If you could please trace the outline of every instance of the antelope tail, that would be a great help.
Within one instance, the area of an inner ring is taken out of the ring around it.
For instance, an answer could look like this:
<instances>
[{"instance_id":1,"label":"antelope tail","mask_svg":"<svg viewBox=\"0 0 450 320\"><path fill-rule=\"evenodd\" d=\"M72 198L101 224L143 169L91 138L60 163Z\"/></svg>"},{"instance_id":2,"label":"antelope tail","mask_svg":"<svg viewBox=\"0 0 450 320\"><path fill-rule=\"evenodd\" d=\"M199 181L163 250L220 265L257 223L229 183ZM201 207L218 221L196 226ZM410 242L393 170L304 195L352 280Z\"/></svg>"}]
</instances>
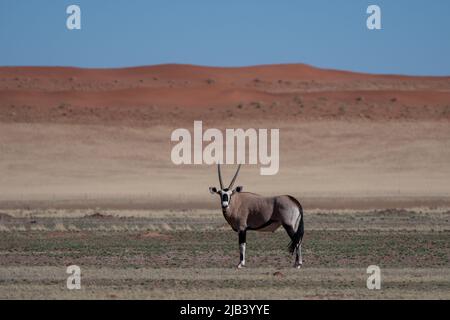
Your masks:
<instances>
[{"instance_id":1,"label":"antelope tail","mask_svg":"<svg viewBox=\"0 0 450 320\"><path fill-rule=\"evenodd\" d=\"M301 205L298 200L291 196L288 197L297 205L300 213L300 221L297 229L295 233L293 238L289 244L288 248L290 253L293 254L298 245L301 244L303 238L304 232L304 224L303 213L303 209Z\"/></svg>"}]
</instances>

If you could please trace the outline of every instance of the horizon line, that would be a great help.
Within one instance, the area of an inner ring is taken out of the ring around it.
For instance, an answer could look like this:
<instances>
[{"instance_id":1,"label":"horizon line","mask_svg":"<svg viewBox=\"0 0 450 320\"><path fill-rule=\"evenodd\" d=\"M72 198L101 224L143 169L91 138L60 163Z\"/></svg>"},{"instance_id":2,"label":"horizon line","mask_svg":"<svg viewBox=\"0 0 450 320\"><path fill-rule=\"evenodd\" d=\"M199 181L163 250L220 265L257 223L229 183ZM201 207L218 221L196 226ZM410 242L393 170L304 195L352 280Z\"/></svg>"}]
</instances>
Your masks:
<instances>
[{"instance_id":1,"label":"horizon line","mask_svg":"<svg viewBox=\"0 0 450 320\"><path fill-rule=\"evenodd\" d=\"M265 67L288 66L302 66L322 71L337 72L365 75L382 76L405 77L421 77L444 78L449 78L450 74L446 75L418 74L390 73L378 73L335 68L321 67L306 63L300 62L272 63L248 65L231 66L207 65L173 62L169 62L167 63L148 64L123 66L105 67L92 67L68 65L0 65L0 68L59 68L89 70L116 70L133 69L169 66L178 66L202 68L221 69L239 69L252 68Z\"/></svg>"}]
</instances>

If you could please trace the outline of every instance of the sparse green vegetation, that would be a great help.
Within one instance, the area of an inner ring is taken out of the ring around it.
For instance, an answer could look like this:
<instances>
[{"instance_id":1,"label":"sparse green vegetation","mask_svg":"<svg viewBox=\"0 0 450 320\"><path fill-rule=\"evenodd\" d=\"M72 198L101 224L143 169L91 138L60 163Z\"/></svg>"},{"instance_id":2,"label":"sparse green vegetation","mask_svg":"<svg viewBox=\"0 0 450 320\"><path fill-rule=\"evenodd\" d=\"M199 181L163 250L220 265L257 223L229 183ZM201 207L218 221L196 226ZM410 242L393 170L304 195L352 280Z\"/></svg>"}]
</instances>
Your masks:
<instances>
[{"instance_id":1,"label":"sparse green vegetation","mask_svg":"<svg viewBox=\"0 0 450 320\"><path fill-rule=\"evenodd\" d=\"M255 298L450 298L450 228L448 211L435 212L404 210L391 210L360 212L320 212L308 214L303 250L305 263L301 270L291 270L292 257L287 253L288 238L284 232L266 233L250 232L247 237L247 268L238 271L234 268L238 258L237 236L216 212L204 211L178 212L127 212L123 216L120 211L78 213L38 210L31 215L20 212L4 212L0 221L0 250L2 254L0 270L0 298L36 297L61 298L226 298L234 297ZM83 276L83 290L74 293L65 289L65 267L71 264L80 265ZM384 279L382 291L370 291L365 288L366 267L373 264L381 266Z\"/></svg>"}]
</instances>

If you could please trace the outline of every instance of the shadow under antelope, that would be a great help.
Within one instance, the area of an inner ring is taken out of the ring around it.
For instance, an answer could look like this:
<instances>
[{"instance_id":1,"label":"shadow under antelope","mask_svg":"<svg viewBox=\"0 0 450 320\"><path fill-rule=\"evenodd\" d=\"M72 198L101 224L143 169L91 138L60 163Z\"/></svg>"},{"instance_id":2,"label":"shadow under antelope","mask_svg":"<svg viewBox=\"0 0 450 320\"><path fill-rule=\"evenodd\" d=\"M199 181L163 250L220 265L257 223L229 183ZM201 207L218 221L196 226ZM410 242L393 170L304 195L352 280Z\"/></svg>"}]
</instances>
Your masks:
<instances>
[{"instance_id":1,"label":"shadow under antelope","mask_svg":"<svg viewBox=\"0 0 450 320\"><path fill-rule=\"evenodd\" d=\"M248 192L242 192L244 187L238 186L234 189L232 189L240 170L240 164L229 186L224 188L220 166L218 163L218 173L220 188L212 187L209 188L211 194L218 194L220 197L222 212L226 220L234 231L238 232L240 255L240 261L237 268L245 267L246 234L247 230L251 230L273 232L282 225L290 237L289 251L295 255L294 268L300 268L302 264L302 257L301 248L304 231L303 210L299 201L292 196L286 195L267 197Z\"/></svg>"}]
</instances>

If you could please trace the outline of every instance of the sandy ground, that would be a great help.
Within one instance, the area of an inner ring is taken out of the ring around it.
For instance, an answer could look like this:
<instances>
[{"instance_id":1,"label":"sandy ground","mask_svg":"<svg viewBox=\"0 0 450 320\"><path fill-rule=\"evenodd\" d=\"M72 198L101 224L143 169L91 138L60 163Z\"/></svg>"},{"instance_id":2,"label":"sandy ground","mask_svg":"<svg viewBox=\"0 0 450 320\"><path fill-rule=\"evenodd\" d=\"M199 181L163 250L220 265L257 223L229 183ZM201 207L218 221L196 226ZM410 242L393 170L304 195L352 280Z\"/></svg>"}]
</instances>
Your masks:
<instances>
[{"instance_id":1,"label":"sandy ground","mask_svg":"<svg viewBox=\"0 0 450 320\"><path fill-rule=\"evenodd\" d=\"M424 203L409 204L429 204L425 198L437 200L437 204L448 202L450 186L450 77L412 77L392 75L372 75L320 69L300 64L296 65L274 65L239 68L217 68L182 65L166 65L119 69L93 69L26 67L0 67L0 200L80 200L110 198L126 201L134 197L147 197L154 207L160 202L181 206L189 201L197 208L213 206L207 191L208 186L218 184L213 166L174 166L170 158L171 147L170 133L177 128L188 128L192 133L194 120L202 120L204 129L211 128L280 128L280 172L275 176L259 176L257 166L245 166L238 180L247 190L265 194L290 193L302 199L323 198L394 198L424 199ZM226 175L231 175L234 168L224 168Z\"/></svg>"},{"instance_id":2,"label":"sandy ground","mask_svg":"<svg viewBox=\"0 0 450 320\"><path fill-rule=\"evenodd\" d=\"M161 126L148 128L134 127L55 124L7 124L0 125L0 147L2 154L0 161L0 200L59 200L103 198L119 198L125 201L135 198L147 199L146 204L155 207L160 201L162 206L173 205L194 204L195 208L210 207L216 204L208 192L208 187L218 184L215 166L199 165L174 166L170 157L171 149L176 144L170 142L171 127ZM445 122L390 122L386 123L359 121L319 121L321 122L279 123L275 125L280 129L280 172L274 176L260 176L258 165L246 165L241 171L238 181L246 190L269 195L289 193L306 200L320 197L343 198L407 198L419 205L431 203L425 198L444 199L449 198L450 182L450 126ZM227 180L233 174L234 166L227 166L223 168ZM371 203L377 207L376 200Z\"/></svg>"}]
</instances>

